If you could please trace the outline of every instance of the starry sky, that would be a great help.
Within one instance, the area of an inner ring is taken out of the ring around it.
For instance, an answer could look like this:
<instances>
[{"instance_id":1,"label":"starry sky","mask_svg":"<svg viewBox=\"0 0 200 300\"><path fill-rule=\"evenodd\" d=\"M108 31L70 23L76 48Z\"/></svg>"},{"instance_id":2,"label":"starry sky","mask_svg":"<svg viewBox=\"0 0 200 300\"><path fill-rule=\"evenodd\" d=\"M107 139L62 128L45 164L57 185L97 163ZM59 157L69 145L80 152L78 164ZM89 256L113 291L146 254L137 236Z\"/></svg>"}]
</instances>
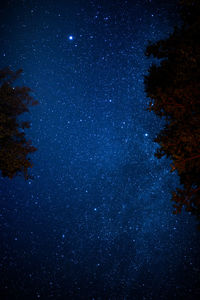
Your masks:
<instances>
[{"instance_id":1,"label":"starry sky","mask_svg":"<svg viewBox=\"0 0 200 300\"><path fill-rule=\"evenodd\" d=\"M7 299L166 299L200 299L200 259L199 254L200 236L194 218L184 212L179 216L172 215L171 191L180 184L177 174L170 172L170 161L165 158L159 160L153 156L158 145L152 141L163 125L163 121L146 110L148 100L145 94L143 79L153 59L146 59L144 54L148 41L156 41L169 35L179 20L176 1L164 0L30 0L9 0L0 6L0 68L7 66L14 70L21 68L25 71L16 84L32 88L32 95L40 104L32 108L30 113L24 116L31 124L31 129L27 130L27 137L38 150L30 156L35 166L31 169L32 180L25 181L21 175L11 180L0 177L0 299Z\"/></svg>"}]
</instances>

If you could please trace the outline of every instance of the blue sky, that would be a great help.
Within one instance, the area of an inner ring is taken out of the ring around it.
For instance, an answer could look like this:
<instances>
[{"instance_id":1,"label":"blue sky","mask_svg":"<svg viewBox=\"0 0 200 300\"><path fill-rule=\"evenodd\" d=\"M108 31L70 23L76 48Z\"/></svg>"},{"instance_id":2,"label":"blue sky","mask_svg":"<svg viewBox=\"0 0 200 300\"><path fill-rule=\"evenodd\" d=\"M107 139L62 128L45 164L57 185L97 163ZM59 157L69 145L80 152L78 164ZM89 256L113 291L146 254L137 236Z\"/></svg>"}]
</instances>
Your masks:
<instances>
[{"instance_id":1,"label":"blue sky","mask_svg":"<svg viewBox=\"0 0 200 300\"><path fill-rule=\"evenodd\" d=\"M33 126L26 133L38 150L31 156L34 166L31 172L35 179L27 181L19 176L12 180L1 178L0 185L1 190L0 203L1 245L0 276L2 299L23 299L88 299L180 299L194 299L198 296L199 272L199 236L194 218L184 213L178 217L172 214L171 191L179 184L178 177L170 172L170 161L166 159L157 160L154 156L157 145L152 141L164 123L146 110L148 100L144 92L143 77L152 61L143 55L149 40L153 41L167 37L178 20L176 1L139 0L133 1L100 1L96 0L86 1L77 0L71 1L17 1L13 0L1 7L0 62L2 68L9 65L13 70L21 68L25 71L17 84L29 86L39 103L27 116Z\"/></svg>"}]
</instances>

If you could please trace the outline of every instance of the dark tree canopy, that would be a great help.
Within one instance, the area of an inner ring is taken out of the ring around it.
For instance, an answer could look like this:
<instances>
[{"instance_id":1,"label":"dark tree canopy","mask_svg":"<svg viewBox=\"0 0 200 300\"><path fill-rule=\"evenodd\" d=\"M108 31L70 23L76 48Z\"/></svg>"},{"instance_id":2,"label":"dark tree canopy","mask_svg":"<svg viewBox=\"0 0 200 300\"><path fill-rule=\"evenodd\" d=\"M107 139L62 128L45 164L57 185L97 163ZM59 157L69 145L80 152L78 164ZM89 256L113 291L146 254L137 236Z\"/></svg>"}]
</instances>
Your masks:
<instances>
[{"instance_id":1,"label":"dark tree canopy","mask_svg":"<svg viewBox=\"0 0 200 300\"><path fill-rule=\"evenodd\" d=\"M18 78L22 71L23 70L19 70L15 72L10 70L8 67L4 69L0 70L0 169L3 177L7 177L12 178L18 173L22 173L27 180L29 177L28 172L28 168L32 167L32 163L28 157L28 155L37 149L31 145L31 141L27 140L26 141L24 129L30 127L30 122L26 121L20 121L19 116L24 113L29 111L29 107L38 104L30 95L30 88L26 87L18 87L13 85L14 81Z\"/></svg>"},{"instance_id":2,"label":"dark tree canopy","mask_svg":"<svg viewBox=\"0 0 200 300\"><path fill-rule=\"evenodd\" d=\"M168 38L149 45L146 50L146 55L160 59L159 65L152 64L145 79L145 87L147 96L150 98L149 110L154 112L158 116L165 118L166 122L164 128L154 140L161 146L155 155L159 158L165 155L172 160L171 171L177 170L183 188L178 188L172 194L172 200L174 203L175 213L181 212L183 206L200 220L200 41L199 37L200 27L200 0L184 0L180 2L182 26L175 28L173 33Z\"/></svg>"}]
</instances>

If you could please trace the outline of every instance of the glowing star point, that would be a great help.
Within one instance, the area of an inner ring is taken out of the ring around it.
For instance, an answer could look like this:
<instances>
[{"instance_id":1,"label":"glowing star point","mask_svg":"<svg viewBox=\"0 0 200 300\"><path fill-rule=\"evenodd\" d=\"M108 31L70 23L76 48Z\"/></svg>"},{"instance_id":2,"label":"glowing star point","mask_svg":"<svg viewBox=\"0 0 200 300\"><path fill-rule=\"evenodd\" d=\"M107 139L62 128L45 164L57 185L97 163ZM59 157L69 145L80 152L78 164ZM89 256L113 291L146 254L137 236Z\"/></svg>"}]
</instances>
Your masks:
<instances>
[{"instance_id":1,"label":"glowing star point","mask_svg":"<svg viewBox=\"0 0 200 300\"><path fill-rule=\"evenodd\" d=\"M73 40L74 38L71 34L68 38L69 40Z\"/></svg>"}]
</instances>

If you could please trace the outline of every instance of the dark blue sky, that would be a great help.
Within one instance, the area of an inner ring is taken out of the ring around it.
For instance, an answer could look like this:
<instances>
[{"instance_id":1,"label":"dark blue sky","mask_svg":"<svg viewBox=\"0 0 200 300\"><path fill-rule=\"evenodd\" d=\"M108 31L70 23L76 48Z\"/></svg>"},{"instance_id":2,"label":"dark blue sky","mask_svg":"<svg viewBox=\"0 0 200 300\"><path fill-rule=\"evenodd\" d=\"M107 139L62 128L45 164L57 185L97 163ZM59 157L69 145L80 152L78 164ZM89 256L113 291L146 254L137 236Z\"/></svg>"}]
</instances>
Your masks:
<instances>
[{"instance_id":1,"label":"dark blue sky","mask_svg":"<svg viewBox=\"0 0 200 300\"><path fill-rule=\"evenodd\" d=\"M200 235L196 230L195 220L187 214L176 216L172 215L171 191L179 184L178 175L170 173L170 161L166 159L157 160L154 156L157 145L152 141L162 125L161 120L145 110L148 102L144 92L143 78L151 62L143 55L149 40L153 41L167 37L179 20L175 1L141 0L129 1L115 0L68 0L64 1L42 0L29 1L21 0L10 0L0 8L0 67L10 66L14 70L21 68L25 71L17 84L29 86L33 91L33 95L40 103L27 117L33 125L26 133L38 150L31 156L34 166L31 172L35 179L27 181L19 176L12 180L0 178L0 233L1 237L0 258L0 279L1 299L167 299L199 299L200 267L199 249Z\"/></svg>"}]
</instances>

